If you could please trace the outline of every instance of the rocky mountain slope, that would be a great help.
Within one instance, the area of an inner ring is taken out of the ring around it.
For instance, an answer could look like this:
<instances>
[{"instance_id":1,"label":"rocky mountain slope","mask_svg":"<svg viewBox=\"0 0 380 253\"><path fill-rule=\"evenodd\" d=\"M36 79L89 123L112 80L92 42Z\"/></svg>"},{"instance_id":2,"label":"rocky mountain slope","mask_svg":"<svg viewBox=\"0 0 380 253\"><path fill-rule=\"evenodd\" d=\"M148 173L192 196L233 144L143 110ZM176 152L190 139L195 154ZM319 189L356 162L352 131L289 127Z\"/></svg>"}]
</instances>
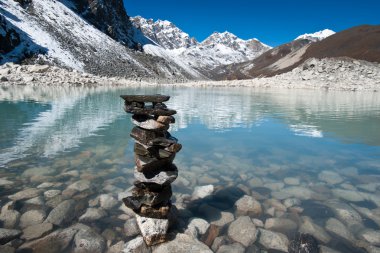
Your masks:
<instances>
[{"instance_id":1,"label":"rocky mountain slope","mask_svg":"<svg viewBox=\"0 0 380 253\"><path fill-rule=\"evenodd\" d=\"M217 78L221 80L226 79L243 79L266 76L272 76L290 71L299 66L308 59L313 58L321 59L325 58L348 57L353 59L364 60L372 62L380 62L380 26L375 26L365 25L348 29L331 35L321 40L319 39L325 37L322 35L332 33L325 30L315 34L314 38L309 34L301 36L296 40L272 49L252 61L242 63L218 68L215 70Z\"/></svg>"},{"instance_id":2,"label":"rocky mountain slope","mask_svg":"<svg viewBox=\"0 0 380 253\"><path fill-rule=\"evenodd\" d=\"M169 61L174 61L180 64L196 70L206 76L212 78L211 70L218 66L241 62L254 59L271 48L256 39L244 40L229 32L222 32L224 33L215 32L207 38L201 43L192 38L172 23L168 21L154 21L151 19L147 20L139 16L132 18L133 25L144 33L143 34L156 43L156 45L144 45L144 51L153 55L162 57Z\"/></svg>"},{"instance_id":3,"label":"rocky mountain slope","mask_svg":"<svg viewBox=\"0 0 380 253\"><path fill-rule=\"evenodd\" d=\"M23 5L13 0L0 1L1 20L0 29L0 42L9 45L6 52L1 54L0 64L10 61L17 62L33 55L38 55L31 62L42 62L99 75L120 76L137 79L160 79L181 81L187 79L196 79L201 75L194 70L191 74L176 64L154 56L145 54L134 49L151 42L128 22L128 17L124 10L122 0L106 1L76 1L64 0L60 1L48 0L29 0ZM11 44L9 38L10 34L15 38ZM127 22L123 25L123 20Z\"/></svg>"}]
</instances>

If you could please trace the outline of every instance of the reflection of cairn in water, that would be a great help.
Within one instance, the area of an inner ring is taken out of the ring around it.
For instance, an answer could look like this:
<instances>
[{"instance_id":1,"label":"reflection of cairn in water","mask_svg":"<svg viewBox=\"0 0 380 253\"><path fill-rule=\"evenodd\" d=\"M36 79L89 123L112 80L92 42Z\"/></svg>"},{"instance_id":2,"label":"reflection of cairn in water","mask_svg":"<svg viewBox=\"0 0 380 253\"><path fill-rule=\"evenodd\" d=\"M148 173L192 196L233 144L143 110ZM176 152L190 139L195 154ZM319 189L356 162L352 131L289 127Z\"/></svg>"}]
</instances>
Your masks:
<instances>
[{"instance_id":1,"label":"reflection of cairn in water","mask_svg":"<svg viewBox=\"0 0 380 253\"><path fill-rule=\"evenodd\" d=\"M164 103L169 100L170 96L156 95L149 96L143 95L123 95L121 96L125 101L125 112L133 114L132 121L135 126L130 134L136 141L134 146L135 160L136 165L135 170L135 187L130 191L130 195L123 199L124 204L135 212L138 225L141 232L147 245L154 245L165 241L169 223L168 217L171 205L170 199L172 195L171 183L177 178L178 174L177 167L172 163L176 153L180 151L182 147L177 141L168 131L169 125L175 122L174 115L176 111L168 109ZM146 105L146 103L151 103L151 105Z\"/></svg>"}]
</instances>

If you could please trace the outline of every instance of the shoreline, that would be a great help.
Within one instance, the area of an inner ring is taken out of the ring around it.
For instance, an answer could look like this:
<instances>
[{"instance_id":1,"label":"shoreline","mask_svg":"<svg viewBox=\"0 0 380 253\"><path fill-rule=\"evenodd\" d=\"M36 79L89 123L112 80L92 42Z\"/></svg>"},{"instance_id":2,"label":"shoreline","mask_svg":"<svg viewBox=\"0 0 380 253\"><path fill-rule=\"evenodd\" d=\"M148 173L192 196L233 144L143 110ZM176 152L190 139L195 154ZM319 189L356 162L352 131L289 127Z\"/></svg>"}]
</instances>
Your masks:
<instances>
[{"instance_id":1,"label":"shoreline","mask_svg":"<svg viewBox=\"0 0 380 253\"><path fill-rule=\"evenodd\" d=\"M142 87L161 86L184 87L232 87L269 88L323 90L356 91L366 91L375 92L380 91L380 64L354 60L350 59L346 60L338 59L310 59L300 66L287 73L271 77L257 78L242 80L231 80L215 81L211 80L197 81L190 81L173 83L163 80L134 80L117 77L108 77L92 75L87 73L81 73L77 71L71 71L53 66L43 65L21 65L9 63L0 66L0 86L28 86L35 87L39 86L44 87L48 86L87 87L134 87L138 86Z\"/></svg>"}]
</instances>

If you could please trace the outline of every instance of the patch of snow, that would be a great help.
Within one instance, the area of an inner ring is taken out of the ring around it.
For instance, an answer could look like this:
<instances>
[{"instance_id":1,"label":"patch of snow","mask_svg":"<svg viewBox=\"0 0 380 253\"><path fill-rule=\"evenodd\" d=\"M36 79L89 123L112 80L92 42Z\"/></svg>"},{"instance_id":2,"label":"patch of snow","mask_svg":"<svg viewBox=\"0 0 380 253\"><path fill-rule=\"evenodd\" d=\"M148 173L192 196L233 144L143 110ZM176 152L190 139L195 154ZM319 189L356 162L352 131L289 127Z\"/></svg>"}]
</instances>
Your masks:
<instances>
[{"instance_id":1,"label":"patch of snow","mask_svg":"<svg viewBox=\"0 0 380 253\"><path fill-rule=\"evenodd\" d=\"M307 39L313 41L319 41L324 39L334 34L335 34L335 32L329 29L325 29L314 33L306 34L308 33L299 36L294 40L303 39Z\"/></svg>"}]
</instances>

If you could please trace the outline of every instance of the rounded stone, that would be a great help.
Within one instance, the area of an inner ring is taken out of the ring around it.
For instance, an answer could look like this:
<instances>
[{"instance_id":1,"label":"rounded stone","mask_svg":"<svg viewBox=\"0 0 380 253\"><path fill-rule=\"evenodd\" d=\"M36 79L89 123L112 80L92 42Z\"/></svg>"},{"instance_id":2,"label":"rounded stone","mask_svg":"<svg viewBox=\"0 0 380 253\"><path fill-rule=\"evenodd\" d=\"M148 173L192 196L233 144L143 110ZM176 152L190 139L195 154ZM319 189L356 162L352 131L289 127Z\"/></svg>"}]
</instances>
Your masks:
<instances>
[{"instance_id":1,"label":"rounded stone","mask_svg":"<svg viewBox=\"0 0 380 253\"><path fill-rule=\"evenodd\" d=\"M262 207L260 203L251 196L246 195L244 196L238 200L237 200L235 204L237 215L247 215L257 217L261 215L262 211Z\"/></svg>"},{"instance_id":2,"label":"rounded stone","mask_svg":"<svg viewBox=\"0 0 380 253\"><path fill-rule=\"evenodd\" d=\"M46 217L46 215L45 211L41 210L30 210L21 215L20 220L20 227L23 228L33 225L39 224L43 222Z\"/></svg>"},{"instance_id":3,"label":"rounded stone","mask_svg":"<svg viewBox=\"0 0 380 253\"><path fill-rule=\"evenodd\" d=\"M256 241L258 232L255 225L254 224L250 218L251 217L245 216L241 216L230 224L228 228L228 236L233 240L240 243L246 247L247 247Z\"/></svg>"}]
</instances>

